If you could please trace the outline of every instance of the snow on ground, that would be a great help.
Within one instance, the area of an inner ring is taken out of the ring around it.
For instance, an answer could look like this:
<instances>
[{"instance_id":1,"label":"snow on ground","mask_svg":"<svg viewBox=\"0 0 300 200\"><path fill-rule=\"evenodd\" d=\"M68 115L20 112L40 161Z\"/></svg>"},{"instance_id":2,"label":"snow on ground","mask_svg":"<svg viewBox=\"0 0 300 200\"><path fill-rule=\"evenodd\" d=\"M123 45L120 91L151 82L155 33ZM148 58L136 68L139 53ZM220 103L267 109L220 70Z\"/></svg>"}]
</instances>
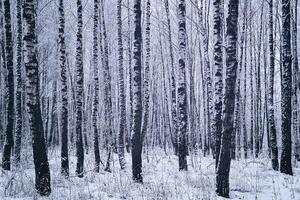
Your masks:
<instances>
[{"instance_id":1,"label":"snow on ground","mask_svg":"<svg viewBox=\"0 0 300 200\"><path fill-rule=\"evenodd\" d=\"M57 150L50 150L49 156L51 172L52 192L49 197L40 198L35 192L34 187L34 174L32 161L26 164L23 164L20 170L16 172L7 172L0 169L0 199L6 200L13 199L31 200L32 199L74 200L99 199L117 199L158 200L173 199L171 200L188 199L221 200L222 198L216 196L215 191L215 179L214 160L210 157L194 156L189 156L188 160L189 168L188 172L179 172L177 157L171 153L168 155L159 150L153 151L147 155L143 154L143 172L144 184L133 183L131 177L130 154L127 155L127 170L120 172L117 154L113 156L112 169L112 173L103 172L103 165L100 174L93 172L94 161L93 160L93 152L85 156L85 167L86 173L83 179L75 176L76 157L72 154L70 160L70 179L64 179L60 174L60 152ZM266 200L300 200L300 164L294 168L294 176L284 175L271 169L269 159L241 160L232 162L230 176L230 195L231 199ZM104 156L101 161L105 161Z\"/></svg>"}]
</instances>

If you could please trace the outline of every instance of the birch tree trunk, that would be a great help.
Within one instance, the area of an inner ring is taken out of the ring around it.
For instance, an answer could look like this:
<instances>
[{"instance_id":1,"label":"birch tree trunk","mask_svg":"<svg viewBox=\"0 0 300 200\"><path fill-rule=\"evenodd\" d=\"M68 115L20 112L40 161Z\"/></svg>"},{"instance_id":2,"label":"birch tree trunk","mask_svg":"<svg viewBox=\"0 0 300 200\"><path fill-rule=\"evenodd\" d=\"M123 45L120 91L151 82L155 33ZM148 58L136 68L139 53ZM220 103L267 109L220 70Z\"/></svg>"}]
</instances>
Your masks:
<instances>
[{"instance_id":1,"label":"birch tree trunk","mask_svg":"<svg viewBox=\"0 0 300 200\"><path fill-rule=\"evenodd\" d=\"M64 2L63 0L59 0L59 5L58 9L59 13L59 21L58 36L59 40L58 42L60 54L60 67L61 89L61 98L62 102L61 113L61 131L62 129L61 138L61 174L64 176L69 176L69 172L68 139L68 128L69 130L68 123L68 91L67 74L66 76L67 71L66 60L67 62L66 55L65 30L65 19Z\"/></svg>"},{"instance_id":2,"label":"birch tree trunk","mask_svg":"<svg viewBox=\"0 0 300 200\"><path fill-rule=\"evenodd\" d=\"M150 40L151 34L150 36L150 32L151 6L151 2L152 1L148 0L146 2L146 21L145 40L145 66L143 79L143 106L142 104L143 109L142 134L142 141L143 139L147 133L148 124L149 118L149 108L150 88L150 59L151 57Z\"/></svg>"},{"instance_id":3,"label":"birch tree trunk","mask_svg":"<svg viewBox=\"0 0 300 200\"><path fill-rule=\"evenodd\" d=\"M142 173L142 147L143 145L141 129L142 121L142 93L141 89L142 83L142 41L141 18L141 0L134 0L134 25L133 58L132 79L133 83L132 87L133 91L133 104L132 102L133 108L133 114L132 118L133 122L132 127L132 166L133 180L141 183L143 182Z\"/></svg>"},{"instance_id":4,"label":"birch tree trunk","mask_svg":"<svg viewBox=\"0 0 300 200\"><path fill-rule=\"evenodd\" d=\"M111 172L111 168L110 166L111 162L111 158L113 146L114 140L112 131L113 127L112 118L113 118L112 113L112 102L111 81L111 75L109 63L109 55L107 34L105 21L104 14L104 4L103 0L100 1L101 5L101 11L100 9L102 23L99 25L102 26L103 46L103 53L104 75L104 111L106 119L105 123L106 123L105 131L108 138L108 155L105 169L104 170L108 172Z\"/></svg>"},{"instance_id":5,"label":"birch tree trunk","mask_svg":"<svg viewBox=\"0 0 300 200\"><path fill-rule=\"evenodd\" d=\"M121 169L125 169L126 165L125 154L125 147L124 140L126 124L126 98L125 94L124 75L123 55L123 51L122 30L122 0L118 0L117 11L118 36L118 52L119 82L119 92L120 90L119 99L119 111L120 109L119 124L118 147L119 161Z\"/></svg>"},{"instance_id":6,"label":"birch tree trunk","mask_svg":"<svg viewBox=\"0 0 300 200\"><path fill-rule=\"evenodd\" d=\"M275 63L274 46L273 25L273 0L270 0L269 5L269 44L270 56L269 77L268 100L268 121L269 129L271 153L272 167L274 170L278 170L278 156L277 137L275 124L274 111L274 73Z\"/></svg>"},{"instance_id":7,"label":"birch tree trunk","mask_svg":"<svg viewBox=\"0 0 300 200\"><path fill-rule=\"evenodd\" d=\"M300 148L299 121L299 114L298 107L299 103L298 99L298 95L300 84L300 79L298 59L298 45L297 38L298 40L297 34L298 28L297 30L298 20L298 0L294 0L294 7L293 12L294 11L293 15L294 15L292 35L293 57L293 108L293 127L294 143L294 147L295 157L299 162L300 160Z\"/></svg>"},{"instance_id":8,"label":"birch tree trunk","mask_svg":"<svg viewBox=\"0 0 300 200\"><path fill-rule=\"evenodd\" d=\"M214 6L214 62L215 68L214 91L215 94L214 99L214 114L212 130L212 135L214 136L213 140L215 140L215 151L216 167L217 169L219 159L220 147L222 128L222 107L223 75L223 53L222 49L223 41L223 24L224 4L223 0L214 0L213 4Z\"/></svg>"},{"instance_id":9,"label":"birch tree trunk","mask_svg":"<svg viewBox=\"0 0 300 200\"><path fill-rule=\"evenodd\" d=\"M60 56L60 65L61 87L61 99L62 103L61 110L61 131L62 129L61 138L61 174L64 176L68 177L69 175L69 168L68 147L68 89L66 71L66 54L65 33L65 23L64 4L64 0L59 0L59 9L58 7L59 13L59 41L58 41Z\"/></svg>"},{"instance_id":10,"label":"birch tree trunk","mask_svg":"<svg viewBox=\"0 0 300 200\"><path fill-rule=\"evenodd\" d=\"M176 112L177 112L176 92L175 70L174 59L173 51L173 47L171 27L170 13L169 4L169 0L165 0L165 6L167 19L168 33L168 38L170 55L171 65L171 96L172 102L171 106L172 124L172 130L173 144L175 151L176 156L178 153L178 142L177 123L177 116Z\"/></svg>"},{"instance_id":11,"label":"birch tree trunk","mask_svg":"<svg viewBox=\"0 0 300 200\"><path fill-rule=\"evenodd\" d=\"M92 124L94 136L94 146L95 166L95 172L99 172L100 168L99 163L100 165L100 158L99 143L98 120L97 122L98 116L99 96L99 80L98 71L99 73L98 64L98 36L99 16L99 0L94 0L94 16L93 37L93 71L94 91L93 101L92 120Z\"/></svg>"},{"instance_id":12,"label":"birch tree trunk","mask_svg":"<svg viewBox=\"0 0 300 200\"><path fill-rule=\"evenodd\" d=\"M10 0L4 0L4 5L5 39L5 47L6 65L7 73L8 71L7 78L7 105L6 109L7 115L7 120L5 137L5 141L3 154L2 161L2 166L4 170L10 170L11 168L11 155L14 143L13 137L14 127L14 81L13 50L12 32L11 21Z\"/></svg>"},{"instance_id":13,"label":"birch tree trunk","mask_svg":"<svg viewBox=\"0 0 300 200\"><path fill-rule=\"evenodd\" d=\"M237 43L238 21L238 16L239 0L230 0L228 6L228 16L226 20L227 29L226 30L226 72L225 87L224 106L223 111L222 134L221 142L220 157L219 164L217 168L216 183L217 190L216 191L218 195L224 197L229 198L229 176L231 159L230 157L231 137L234 130L233 124L235 101L236 73L237 71Z\"/></svg>"},{"instance_id":14,"label":"birch tree trunk","mask_svg":"<svg viewBox=\"0 0 300 200\"><path fill-rule=\"evenodd\" d=\"M15 159L17 167L19 166L21 157L21 143L23 123L23 112L22 93L23 89L22 78L22 0L18 0L17 3L17 55L16 76L16 83L17 83L16 87L15 106L16 104L15 115Z\"/></svg>"},{"instance_id":15,"label":"birch tree trunk","mask_svg":"<svg viewBox=\"0 0 300 200\"><path fill-rule=\"evenodd\" d=\"M128 27L128 39L127 43L128 53L128 63L129 83L129 108L130 113L129 116L129 131L127 132L126 139L126 149L127 153L130 153L131 145L131 141L132 123L133 109L132 102L133 104L132 96L133 98L132 89L132 59L131 40L131 25L130 8L130 4L129 0L127 0L127 9Z\"/></svg>"},{"instance_id":16,"label":"birch tree trunk","mask_svg":"<svg viewBox=\"0 0 300 200\"><path fill-rule=\"evenodd\" d=\"M34 162L35 168L35 187L38 193L43 196L48 196L51 192L50 177L50 173L48 159L46 149L42 119L40 105L39 80L39 66L37 60L37 55L36 50L37 46L36 27L36 14L35 10L37 7L37 0L24 0L23 8L24 26L24 61L26 72L26 94L27 98L26 101L29 117L29 121L30 131L32 135L33 155Z\"/></svg>"},{"instance_id":17,"label":"birch tree trunk","mask_svg":"<svg viewBox=\"0 0 300 200\"><path fill-rule=\"evenodd\" d=\"M291 137L291 116L292 110L291 110L292 78L292 66L291 43L291 1L289 0L282 0L282 45L282 69L281 92L281 98L282 120L282 149L280 167L280 172L291 175L293 175L292 167L291 162L292 144Z\"/></svg>"},{"instance_id":18,"label":"birch tree trunk","mask_svg":"<svg viewBox=\"0 0 300 200\"><path fill-rule=\"evenodd\" d=\"M75 84L76 90L76 154L77 158L76 173L79 178L83 177L84 158L83 137L83 132L82 128L83 122L83 82L84 78L83 69L83 49L82 32L83 28L82 11L82 2L81 0L77 0L77 33L76 54L76 80Z\"/></svg>"},{"instance_id":19,"label":"birch tree trunk","mask_svg":"<svg viewBox=\"0 0 300 200\"><path fill-rule=\"evenodd\" d=\"M186 63L187 59L186 54L186 4L185 0L179 0L178 5L178 34L179 50L178 83L177 93L178 95L177 103L178 107L178 135L179 139L178 148L179 166L179 170L187 171L188 166L187 165L187 156L188 152L187 143L187 127L188 123L187 118L187 98L186 75Z\"/></svg>"}]
</instances>

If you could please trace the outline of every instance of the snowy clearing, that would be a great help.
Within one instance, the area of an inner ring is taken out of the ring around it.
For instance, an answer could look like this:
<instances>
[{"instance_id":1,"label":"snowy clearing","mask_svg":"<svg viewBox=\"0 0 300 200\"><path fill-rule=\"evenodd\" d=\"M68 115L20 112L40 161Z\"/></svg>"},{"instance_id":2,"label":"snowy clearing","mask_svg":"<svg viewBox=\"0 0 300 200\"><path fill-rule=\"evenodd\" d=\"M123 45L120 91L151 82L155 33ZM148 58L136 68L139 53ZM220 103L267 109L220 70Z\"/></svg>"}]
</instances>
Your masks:
<instances>
[{"instance_id":1,"label":"snowy clearing","mask_svg":"<svg viewBox=\"0 0 300 200\"><path fill-rule=\"evenodd\" d=\"M131 176L131 156L126 154L127 168L125 171L120 171L117 154L114 154L113 159L112 173L103 172L103 165L99 174L93 172L94 160L92 153L86 154L85 170L86 172L84 178L79 178L75 176L75 172L76 158L74 154L71 155L70 169L71 174L68 180L64 179L60 174L60 152L57 150L49 150L49 156L51 175L52 192L50 196L41 198L35 191L34 186L34 167L32 161L28 164L22 164L26 167L17 172L0 171L0 199L53 199L57 200L74 199L160 199L224 199L215 195L215 182L214 159L210 157L195 156L193 155L188 157L188 161L189 167L188 172L179 172L177 157L170 152L167 156L163 151L157 150L143 156L143 172L144 184L133 183ZM232 161L230 176L230 195L231 199L292 200L290 199L300 200L300 167L299 163L294 168L294 176L288 176L272 170L269 159L246 160Z\"/></svg>"}]
</instances>

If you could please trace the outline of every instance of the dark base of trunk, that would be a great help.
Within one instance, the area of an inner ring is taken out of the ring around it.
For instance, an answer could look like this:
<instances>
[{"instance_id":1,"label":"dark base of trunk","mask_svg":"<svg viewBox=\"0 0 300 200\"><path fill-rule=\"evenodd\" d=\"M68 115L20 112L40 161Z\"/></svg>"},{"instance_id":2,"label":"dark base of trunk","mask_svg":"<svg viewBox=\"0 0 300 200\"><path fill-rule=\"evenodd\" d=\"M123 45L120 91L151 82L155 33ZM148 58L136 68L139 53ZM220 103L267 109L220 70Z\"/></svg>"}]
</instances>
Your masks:
<instances>
[{"instance_id":1,"label":"dark base of trunk","mask_svg":"<svg viewBox=\"0 0 300 200\"><path fill-rule=\"evenodd\" d=\"M83 163L79 162L77 162L76 171L76 173L77 177L82 178L83 176Z\"/></svg>"},{"instance_id":2,"label":"dark base of trunk","mask_svg":"<svg viewBox=\"0 0 300 200\"><path fill-rule=\"evenodd\" d=\"M130 149L131 149L129 145L126 145L126 152L129 153L130 153Z\"/></svg>"},{"instance_id":3,"label":"dark base of trunk","mask_svg":"<svg viewBox=\"0 0 300 200\"><path fill-rule=\"evenodd\" d=\"M36 169L36 181L35 185L37 192L38 193L42 196L49 196L51 192L50 178L49 165L42 165L38 168L40 169Z\"/></svg>"},{"instance_id":4,"label":"dark base of trunk","mask_svg":"<svg viewBox=\"0 0 300 200\"><path fill-rule=\"evenodd\" d=\"M69 175L69 164L68 157L62 157L61 166L61 174L66 177L70 176Z\"/></svg>"},{"instance_id":5,"label":"dark base of trunk","mask_svg":"<svg viewBox=\"0 0 300 200\"><path fill-rule=\"evenodd\" d=\"M132 149L132 168L133 180L138 183L143 183L142 170L142 154L141 156L142 150L142 146L133 148Z\"/></svg>"},{"instance_id":6,"label":"dark base of trunk","mask_svg":"<svg viewBox=\"0 0 300 200\"><path fill-rule=\"evenodd\" d=\"M187 156L185 155L178 155L179 159L179 171L187 171L188 170L187 161Z\"/></svg>"},{"instance_id":7,"label":"dark base of trunk","mask_svg":"<svg viewBox=\"0 0 300 200\"><path fill-rule=\"evenodd\" d=\"M292 167L291 162L292 161L282 160L281 159L280 168L280 172L288 175L293 175Z\"/></svg>"},{"instance_id":8,"label":"dark base of trunk","mask_svg":"<svg viewBox=\"0 0 300 200\"><path fill-rule=\"evenodd\" d=\"M272 159L272 166L273 170L278 171L279 170L279 166L278 159Z\"/></svg>"},{"instance_id":9,"label":"dark base of trunk","mask_svg":"<svg viewBox=\"0 0 300 200\"><path fill-rule=\"evenodd\" d=\"M4 148L3 157L2 164L2 168L5 170L11 170L11 145L7 144L5 144Z\"/></svg>"},{"instance_id":10,"label":"dark base of trunk","mask_svg":"<svg viewBox=\"0 0 300 200\"><path fill-rule=\"evenodd\" d=\"M222 175L218 175L217 173L217 177L216 179L217 183L217 187L216 191L217 195L225 198L229 198L229 181L227 176L220 174Z\"/></svg>"},{"instance_id":11,"label":"dark base of trunk","mask_svg":"<svg viewBox=\"0 0 300 200\"><path fill-rule=\"evenodd\" d=\"M111 173L112 172L111 169L110 165L111 159L111 153L112 149L110 148L109 148L108 158L107 159L106 166L104 170L105 171Z\"/></svg>"}]
</instances>

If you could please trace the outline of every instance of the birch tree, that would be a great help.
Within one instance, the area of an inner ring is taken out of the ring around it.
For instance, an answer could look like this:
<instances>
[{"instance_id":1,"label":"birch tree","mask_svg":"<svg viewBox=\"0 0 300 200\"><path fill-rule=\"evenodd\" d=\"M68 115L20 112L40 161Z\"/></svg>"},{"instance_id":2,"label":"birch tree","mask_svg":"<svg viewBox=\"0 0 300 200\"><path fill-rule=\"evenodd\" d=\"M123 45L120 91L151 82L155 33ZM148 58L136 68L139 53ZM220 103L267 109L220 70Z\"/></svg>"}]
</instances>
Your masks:
<instances>
[{"instance_id":1,"label":"birch tree","mask_svg":"<svg viewBox=\"0 0 300 200\"><path fill-rule=\"evenodd\" d=\"M291 115L292 111L291 107L292 81L292 66L291 43L291 0L282 0L282 45L282 67L281 71L282 75L281 86L281 99L282 121L282 127L281 125L282 133L282 149L280 167L280 172L291 175L293 175L291 160L292 147L291 134Z\"/></svg>"},{"instance_id":2,"label":"birch tree","mask_svg":"<svg viewBox=\"0 0 300 200\"><path fill-rule=\"evenodd\" d=\"M185 73L186 67L186 4L185 0L178 0L178 39L179 45L178 76L178 86L177 91L178 97L177 101L178 109L178 120L177 124L178 128L178 135L179 139L178 144L179 170L188 170L187 161L187 155L188 151L187 144L187 101L186 75Z\"/></svg>"},{"instance_id":3,"label":"birch tree","mask_svg":"<svg viewBox=\"0 0 300 200\"><path fill-rule=\"evenodd\" d=\"M5 47L6 65L7 73L8 71L7 78L7 105L6 109L7 115L7 120L5 137L5 141L3 154L2 161L2 166L4 170L10 170L11 168L11 155L13 147L14 139L13 141L14 123L14 117L15 119L14 112L14 74L13 57L14 59L13 49L12 32L11 21L10 0L4 0L4 11L5 33Z\"/></svg>"},{"instance_id":4,"label":"birch tree","mask_svg":"<svg viewBox=\"0 0 300 200\"><path fill-rule=\"evenodd\" d=\"M59 0L59 30L58 28L59 36L59 40L58 42L60 54L60 65L61 87L61 98L62 102L61 117L62 134L61 135L61 171L62 175L67 176L69 175L69 168L68 147L68 90L66 70L66 54L65 33L65 21L64 6L64 2L63 0Z\"/></svg>"},{"instance_id":5,"label":"birch tree","mask_svg":"<svg viewBox=\"0 0 300 200\"><path fill-rule=\"evenodd\" d=\"M118 34L118 52L119 82L120 97L119 98L119 108L120 112L119 117L119 123L120 123L119 127L118 146L119 161L121 169L125 169L126 165L125 154L125 149L124 140L126 124L126 100L125 91L124 76L123 55L123 50L122 29L122 0L118 0L117 9L117 14Z\"/></svg>"},{"instance_id":6,"label":"birch tree","mask_svg":"<svg viewBox=\"0 0 300 200\"><path fill-rule=\"evenodd\" d=\"M270 0L269 5L269 47L270 55L269 60L270 58L269 71L269 78L268 99L268 120L270 140L271 153L272 167L274 170L278 170L278 156L277 137L275 124L274 111L274 71L275 63L274 46L273 25L273 0Z\"/></svg>"},{"instance_id":7,"label":"birch tree","mask_svg":"<svg viewBox=\"0 0 300 200\"><path fill-rule=\"evenodd\" d=\"M15 106L16 104L15 113L15 157L16 165L18 166L20 162L21 158L21 143L23 123L23 108L22 97L23 93L22 72L22 49L22 17L22 0L18 0L17 3L17 50L16 77L16 87Z\"/></svg>"},{"instance_id":8,"label":"birch tree","mask_svg":"<svg viewBox=\"0 0 300 200\"><path fill-rule=\"evenodd\" d=\"M216 182L216 186L217 188L216 193L220 196L227 198L229 197L229 176L231 160L230 154L231 140L232 132L234 131L233 122L234 115L235 97L236 78L237 66L237 48L238 20L238 16L239 0L230 0L228 4L228 15L226 19L226 68L225 89L224 104L223 113L222 130L221 145L220 154L220 158L217 169Z\"/></svg>"},{"instance_id":9,"label":"birch tree","mask_svg":"<svg viewBox=\"0 0 300 200\"><path fill-rule=\"evenodd\" d=\"M36 16L37 0L24 0L23 7L24 29L24 63L26 71L26 103L29 117L29 121L30 131L32 135L33 155L34 162L35 168L35 187L38 193L43 196L48 196L51 192L51 185L49 165L47 156L44 136L44 132L41 113L40 104L39 79L39 66L37 60L37 55L36 50L37 46L36 27Z\"/></svg>"},{"instance_id":10,"label":"birch tree","mask_svg":"<svg viewBox=\"0 0 300 200\"><path fill-rule=\"evenodd\" d=\"M141 57L142 47L142 41L141 18L141 13L142 15L141 6L141 0L134 0L134 33L133 43L132 76L132 81L133 99L132 97L133 102L132 131L132 168L133 180L141 183L143 182L142 173L142 147L143 145L141 129L142 121L142 93L141 89L142 83L142 61Z\"/></svg>"},{"instance_id":11,"label":"birch tree","mask_svg":"<svg viewBox=\"0 0 300 200\"><path fill-rule=\"evenodd\" d=\"M214 91L214 114L212 130L215 142L215 149L216 169L218 165L218 163L220 150L220 146L222 129L222 102L223 80L223 53L222 49L223 41L223 22L224 4L223 0L216 0L213 2L214 8L214 62L215 68Z\"/></svg>"},{"instance_id":12,"label":"birch tree","mask_svg":"<svg viewBox=\"0 0 300 200\"><path fill-rule=\"evenodd\" d=\"M100 165L100 158L99 143L98 120L97 122L98 117L98 113L99 95L99 81L98 70L99 72L98 65L98 41L99 43L98 39L99 13L99 0L94 0L94 11L93 42L93 72L94 88L93 105L92 118L92 122L94 137L94 146L95 166L95 171L99 173L100 168L99 163Z\"/></svg>"},{"instance_id":13,"label":"birch tree","mask_svg":"<svg viewBox=\"0 0 300 200\"><path fill-rule=\"evenodd\" d=\"M83 28L82 9L83 9L81 0L77 0L77 33L76 54L76 80L75 84L76 90L76 130L76 152L77 160L76 169L76 173L78 177L83 177L84 158L83 139L83 132L82 128L83 120L83 81L84 77L83 72L83 41L82 34Z\"/></svg>"}]
</instances>

